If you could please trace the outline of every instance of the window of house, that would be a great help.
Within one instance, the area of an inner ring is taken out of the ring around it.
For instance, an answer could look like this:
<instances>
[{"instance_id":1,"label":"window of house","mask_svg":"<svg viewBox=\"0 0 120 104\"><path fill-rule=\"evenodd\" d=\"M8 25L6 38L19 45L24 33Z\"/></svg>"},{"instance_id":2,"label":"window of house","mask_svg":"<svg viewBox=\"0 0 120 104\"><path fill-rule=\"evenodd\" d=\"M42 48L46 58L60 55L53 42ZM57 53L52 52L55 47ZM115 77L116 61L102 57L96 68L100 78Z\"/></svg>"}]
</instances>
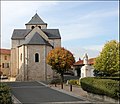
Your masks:
<instances>
[{"instance_id":1,"label":"window of house","mask_svg":"<svg viewBox=\"0 0 120 104\"><path fill-rule=\"evenodd\" d=\"M32 26L31 29L34 29L34 26Z\"/></svg>"},{"instance_id":2,"label":"window of house","mask_svg":"<svg viewBox=\"0 0 120 104\"><path fill-rule=\"evenodd\" d=\"M35 55L35 62L39 62L39 54L37 52Z\"/></svg>"},{"instance_id":3,"label":"window of house","mask_svg":"<svg viewBox=\"0 0 120 104\"><path fill-rule=\"evenodd\" d=\"M9 63L2 63L2 68L9 68Z\"/></svg>"},{"instance_id":4,"label":"window of house","mask_svg":"<svg viewBox=\"0 0 120 104\"><path fill-rule=\"evenodd\" d=\"M4 68L4 63L2 63L2 68Z\"/></svg>"},{"instance_id":5,"label":"window of house","mask_svg":"<svg viewBox=\"0 0 120 104\"><path fill-rule=\"evenodd\" d=\"M20 59L22 62L22 54L21 52Z\"/></svg>"},{"instance_id":6,"label":"window of house","mask_svg":"<svg viewBox=\"0 0 120 104\"><path fill-rule=\"evenodd\" d=\"M4 59L7 60L7 56L5 56Z\"/></svg>"},{"instance_id":7,"label":"window of house","mask_svg":"<svg viewBox=\"0 0 120 104\"><path fill-rule=\"evenodd\" d=\"M6 63L6 68L9 68L9 63Z\"/></svg>"},{"instance_id":8,"label":"window of house","mask_svg":"<svg viewBox=\"0 0 120 104\"><path fill-rule=\"evenodd\" d=\"M41 30L41 26L37 26L40 28Z\"/></svg>"}]
</instances>

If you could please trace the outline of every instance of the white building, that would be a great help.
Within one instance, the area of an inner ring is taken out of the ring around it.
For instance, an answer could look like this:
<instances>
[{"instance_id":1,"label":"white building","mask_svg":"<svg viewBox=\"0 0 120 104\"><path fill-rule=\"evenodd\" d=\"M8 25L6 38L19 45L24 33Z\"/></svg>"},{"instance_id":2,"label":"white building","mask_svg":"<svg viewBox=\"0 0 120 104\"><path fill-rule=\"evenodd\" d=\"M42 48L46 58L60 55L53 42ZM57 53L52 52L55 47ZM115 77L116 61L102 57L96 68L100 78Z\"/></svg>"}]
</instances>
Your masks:
<instances>
[{"instance_id":1,"label":"white building","mask_svg":"<svg viewBox=\"0 0 120 104\"><path fill-rule=\"evenodd\" d=\"M47 23L46 23L39 17L37 13L32 17L32 19L26 24L26 29L14 29L11 39L11 45L12 43L11 52L11 75L17 78L17 80L21 81L30 80L47 80L53 77L53 71L50 66L46 63L46 57L50 50L51 50L56 47L61 47L61 37L58 29L47 29Z\"/></svg>"},{"instance_id":2,"label":"white building","mask_svg":"<svg viewBox=\"0 0 120 104\"><path fill-rule=\"evenodd\" d=\"M91 67L88 62L88 55L86 53L83 59L84 66L81 67L81 78L88 77L94 77L94 72L93 74L94 69L92 65Z\"/></svg>"}]
</instances>

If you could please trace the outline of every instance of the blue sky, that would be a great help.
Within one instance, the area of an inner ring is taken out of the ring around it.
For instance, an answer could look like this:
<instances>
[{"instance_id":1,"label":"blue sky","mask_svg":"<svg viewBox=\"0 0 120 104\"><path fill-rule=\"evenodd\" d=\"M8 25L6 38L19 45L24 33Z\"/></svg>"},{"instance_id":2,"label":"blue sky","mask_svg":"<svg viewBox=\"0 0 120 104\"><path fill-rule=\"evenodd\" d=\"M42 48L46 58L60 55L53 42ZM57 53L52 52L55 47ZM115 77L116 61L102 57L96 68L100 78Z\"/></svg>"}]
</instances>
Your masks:
<instances>
[{"instance_id":1,"label":"blue sky","mask_svg":"<svg viewBox=\"0 0 120 104\"><path fill-rule=\"evenodd\" d=\"M113 40L118 40L118 12L119 14L118 7L118 2L108 1L109 2L101 1L102 2L94 1L75 1L61 1L63 2L57 1L45 1L47 2L39 1L2 1L1 4L1 32L2 48L11 48L11 36L14 29L18 29L25 28L25 23L27 23L37 11L38 15L42 18L44 22L48 23L48 28L59 28L62 39L62 46L71 51L74 55L77 61L79 57L82 59L84 54L88 53L89 58L98 56L103 47L106 42L115 39Z\"/></svg>"}]
</instances>

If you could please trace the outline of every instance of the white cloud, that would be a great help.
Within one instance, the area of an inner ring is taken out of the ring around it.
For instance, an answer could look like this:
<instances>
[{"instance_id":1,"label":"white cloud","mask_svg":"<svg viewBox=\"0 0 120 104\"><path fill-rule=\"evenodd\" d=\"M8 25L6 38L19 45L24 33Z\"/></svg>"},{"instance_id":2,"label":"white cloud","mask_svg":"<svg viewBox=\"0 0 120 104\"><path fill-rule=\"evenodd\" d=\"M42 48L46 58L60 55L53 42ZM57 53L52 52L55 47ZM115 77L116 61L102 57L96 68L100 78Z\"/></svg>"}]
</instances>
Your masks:
<instances>
[{"instance_id":1,"label":"white cloud","mask_svg":"<svg viewBox=\"0 0 120 104\"><path fill-rule=\"evenodd\" d=\"M93 58L97 57L100 53L101 51L101 47L99 51L99 49L97 49L97 45L95 49L94 47L96 46L91 47L93 46L90 46L91 48L77 47L69 47L66 49L70 50L73 54L77 62L79 58L83 59L84 54L87 53L89 58Z\"/></svg>"}]
</instances>

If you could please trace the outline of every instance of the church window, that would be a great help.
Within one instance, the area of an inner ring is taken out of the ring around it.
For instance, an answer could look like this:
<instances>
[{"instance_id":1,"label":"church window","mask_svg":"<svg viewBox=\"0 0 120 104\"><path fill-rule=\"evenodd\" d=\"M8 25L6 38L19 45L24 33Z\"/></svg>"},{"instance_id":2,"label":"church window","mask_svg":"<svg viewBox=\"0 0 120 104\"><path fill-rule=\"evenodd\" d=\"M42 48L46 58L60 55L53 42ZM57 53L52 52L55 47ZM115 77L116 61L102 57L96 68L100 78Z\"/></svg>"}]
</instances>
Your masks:
<instances>
[{"instance_id":1,"label":"church window","mask_svg":"<svg viewBox=\"0 0 120 104\"><path fill-rule=\"evenodd\" d=\"M32 26L31 29L34 29L34 26Z\"/></svg>"},{"instance_id":2,"label":"church window","mask_svg":"<svg viewBox=\"0 0 120 104\"><path fill-rule=\"evenodd\" d=\"M21 52L20 59L22 62L22 54Z\"/></svg>"},{"instance_id":3,"label":"church window","mask_svg":"<svg viewBox=\"0 0 120 104\"><path fill-rule=\"evenodd\" d=\"M39 62L39 54L37 52L35 55L35 62Z\"/></svg>"},{"instance_id":4,"label":"church window","mask_svg":"<svg viewBox=\"0 0 120 104\"><path fill-rule=\"evenodd\" d=\"M41 30L41 26L37 26L40 28Z\"/></svg>"}]
</instances>

